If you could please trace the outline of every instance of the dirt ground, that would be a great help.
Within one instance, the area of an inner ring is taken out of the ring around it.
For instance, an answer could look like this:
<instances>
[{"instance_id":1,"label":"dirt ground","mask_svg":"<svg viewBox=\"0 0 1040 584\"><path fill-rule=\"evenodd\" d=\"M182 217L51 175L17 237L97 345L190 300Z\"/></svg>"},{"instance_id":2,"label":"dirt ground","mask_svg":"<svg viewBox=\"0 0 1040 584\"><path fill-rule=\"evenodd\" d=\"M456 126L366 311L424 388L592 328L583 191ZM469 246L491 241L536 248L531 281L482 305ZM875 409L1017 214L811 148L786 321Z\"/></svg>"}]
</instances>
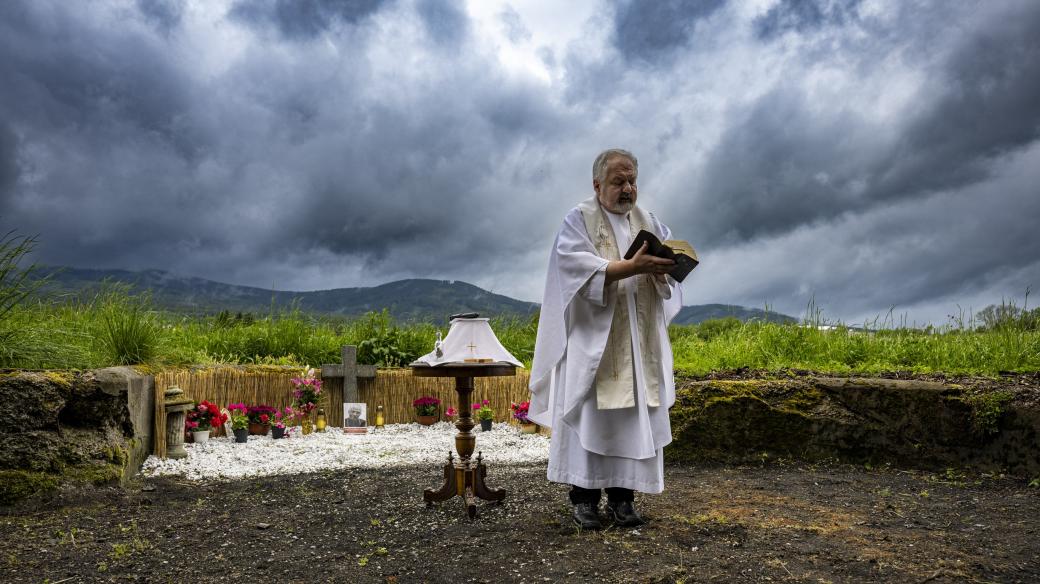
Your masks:
<instances>
[{"instance_id":1,"label":"dirt ground","mask_svg":"<svg viewBox=\"0 0 1040 584\"><path fill-rule=\"evenodd\" d=\"M504 505L483 505L476 521L467 519L459 498L426 509L421 500L422 487L439 487L438 468L358 470L202 484L178 480L143 480L128 487L63 494L59 499L8 510L0 517L0 581L13 582L398 582L1040 582L1040 489L1024 480L947 471L943 473L785 461L739 466L667 467L665 493L637 496L637 505L651 522L638 530L609 527L601 532L580 532L570 524L564 486L547 483L544 466L496 466L491 456L487 483L509 490Z\"/></svg>"}]
</instances>

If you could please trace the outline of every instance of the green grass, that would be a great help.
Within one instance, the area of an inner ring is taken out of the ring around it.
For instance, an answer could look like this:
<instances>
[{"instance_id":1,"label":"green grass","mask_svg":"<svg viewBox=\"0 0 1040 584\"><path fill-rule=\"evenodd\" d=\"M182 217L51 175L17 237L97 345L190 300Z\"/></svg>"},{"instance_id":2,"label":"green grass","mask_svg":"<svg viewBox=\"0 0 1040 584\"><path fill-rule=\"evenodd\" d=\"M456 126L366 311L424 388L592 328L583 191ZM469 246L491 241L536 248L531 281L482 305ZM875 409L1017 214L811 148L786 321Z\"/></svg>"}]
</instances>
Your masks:
<instances>
[{"instance_id":1,"label":"green grass","mask_svg":"<svg viewBox=\"0 0 1040 584\"><path fill-rule=\"evenodd\" d=\"M193 317L156 312L150 308L147 297L131 297L124 289L112 288L89 301L22 303L12 308L5 316L5 326L19 333L0 347L0 366L33 369L79 369L142 363L157 366L204 364L252 364L315 365L338 362L341 345L358 345L360 361L382 365L404 365L432 349L437 331L448 332L431 324L400 325L383 312L351 320L318 317L293 309L258 317L252 315ZM1001 371L1040 371L1040 333L1025 321L1010 321L984 329L959 326L925 330L903 327L864 332L841 328L825 332L814 327L769 323L742 323L732 318L669 329L677 372L694 375L744 367L769 370L796 368L835 373L875 373L885 371L942 372L954 374L995 374ZM491 324L505 347L530 367L536 334L536 319L501 319Z\"/></svg>"},{"instance_id":2,"label":"green grass","mask_svg":"<svg viewBox=\"0 0 1040 584\"><path fill-rule=\"evenodd\" d=\"M928 331L906 328L861 332L843 328L827 331L815 328L769 323L742 323L712 336L699 335L699 327L673 327L671 333L676 369L686 374L704 374L710 371L743 367L772 370L794 368L839 373L871 373L895 371L995 374L1002 371L1040 371L1040 335L1037 331L1008 329L981 331L955 329Z\"/></svg>"}]
</instances>

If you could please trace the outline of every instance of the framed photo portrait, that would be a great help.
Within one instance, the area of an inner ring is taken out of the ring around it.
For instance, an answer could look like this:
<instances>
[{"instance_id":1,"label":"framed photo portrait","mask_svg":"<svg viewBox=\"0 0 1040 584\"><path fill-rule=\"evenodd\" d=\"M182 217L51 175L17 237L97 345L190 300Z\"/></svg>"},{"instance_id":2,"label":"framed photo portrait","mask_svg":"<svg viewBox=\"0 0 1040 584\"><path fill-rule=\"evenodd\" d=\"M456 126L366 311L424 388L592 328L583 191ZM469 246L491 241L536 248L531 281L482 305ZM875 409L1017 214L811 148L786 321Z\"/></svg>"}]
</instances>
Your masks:
<instances>
[{"instance_id":1,"label":"framed photo portrait","mask_svg":"<svg viewBox=\"0 0 1040 584\"><path fill-rule=\"evenodd\" d=\"M345 432L352 433L366 433L368 424L367 417L367 404L363 403L344 403L343 427Z\"/></svg>"}]
</instances>

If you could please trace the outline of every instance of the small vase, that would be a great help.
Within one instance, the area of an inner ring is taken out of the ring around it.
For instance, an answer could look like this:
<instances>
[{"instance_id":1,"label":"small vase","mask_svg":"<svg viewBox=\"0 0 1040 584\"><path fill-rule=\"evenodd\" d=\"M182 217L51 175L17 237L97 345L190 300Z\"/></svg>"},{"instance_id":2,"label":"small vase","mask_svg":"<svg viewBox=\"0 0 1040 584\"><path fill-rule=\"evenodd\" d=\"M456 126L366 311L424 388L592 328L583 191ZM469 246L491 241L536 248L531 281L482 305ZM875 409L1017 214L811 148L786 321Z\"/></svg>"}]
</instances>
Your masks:
<instances>
[{"instance_id":1,"label":"small vase","mask_svg":"<svg viewBox=\"0 0 1040 584\"><path fill-rule=\"evenodd\" d=\"M234 428L233 431L236 443L246 443L250 434L249 428Z\"/></svg>"},{"instance_id":2,"label":"small vase","mask_svg":"<svg viewBox=\"0 0 1040 584\"><path fill-rule=\"evenodd\" d=\"M426 416L419 415L417 418L418 423L425 426L430 426L438 421L438 416L434 415Z\"/></svg>"},{"instance_id":3,"label":"small vase","mask_svg":"<svg viewBox=\"0 0 1040 584\"><path fill-rule=\"evenodd\" d=\"M193 442L200 445L208 442L210 431L209 433L209 429L204 431L193 431Z\"/></svg>"},{"instance_id":4,"label":"small vase","mask_svg":"<svg viewBox=\"0 0 1040 584\"><path fill-rule=\"evenodd\" d=\"M273 439L280 439L284 437L285 433L285 427L278 427L276 426L272 428L272 435Z\"/></svg>"},{"instance_id":5,"label":"small vase","mask_svg":"<svg viewBox=\"0 0 1040 584\"><path fill-rule=\"evenodd\" d=\"M480 419L481 430L486 432L492 430L492 425L493 421L490 419Z\"/></svg>"},{"instance_id":6,"label":"small vase","mask_svg":"<svg viewBox=\"0 0 1040 584\"><path fill-rule=\"evenodd\" d=\"M301 435L309 435L313 430L313 426L311 421L309 417L305 417L305 418L301 420Z\"/></svg>"},{"instance_id":7,"label":"small vase","mask_svg":"<svg viewBox=\"0 0 1040 584\"><path fill-rule=\"evenodd\" d=\"M521 433L528 434L536 434L538 431L538 425L532 422L522 423L520 425Z\"/></svg>"},{"instance_id":8,"label":"small vase","mask_svg":"<svg viewBox=\"0 0 1040 584\"><path fill-rule=\"evenodd\" d=\"M266 436L270 427L270 424L265 424L254 422L250 422L248 425L248 433L251 435L255 435Z\"/></svg>"}]
</instances>

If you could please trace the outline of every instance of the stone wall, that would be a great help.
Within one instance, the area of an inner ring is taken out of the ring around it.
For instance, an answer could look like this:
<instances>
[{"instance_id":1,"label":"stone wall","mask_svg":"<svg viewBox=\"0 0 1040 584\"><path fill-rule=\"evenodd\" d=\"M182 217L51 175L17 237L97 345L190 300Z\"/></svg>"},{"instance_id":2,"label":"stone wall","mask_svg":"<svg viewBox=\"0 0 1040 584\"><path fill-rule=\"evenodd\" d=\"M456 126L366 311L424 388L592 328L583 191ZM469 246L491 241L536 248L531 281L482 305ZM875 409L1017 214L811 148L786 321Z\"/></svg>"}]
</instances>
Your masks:
<instances>
[{"instance_id":1,"label":"stone wall","mask_svg":"<svg viewBox=\"0 0 1040 584\"><path fill-rule=\"evenodd\" d=\"M83 372L40 372L18 371L0 374L0 419L6 432L0 443L0 505L6 505L30 495L49 492L67 485L117 483L132 476L152 450L154 386L151 377L141 375L128 368L119 367Z\"/></svg>"},{"instance_id":2,"label":"stone wall","mask_svg":"<svg viewBox=\"0 0 1040 584\"><path fill-rule=\"evenodd\" d=\"M828 459L859 463L885 463L922 468L956 467L1034 477L1040 474L1040 409L1035 400L1011 389L991 388L984 392L969 391L957 384L907 380L807 377L786 379L707 380L682 383L671 416L674 442L664 452L673 463L706 460L743 461L780 456L813 460Z\"/></svg>"}]
</instances>

